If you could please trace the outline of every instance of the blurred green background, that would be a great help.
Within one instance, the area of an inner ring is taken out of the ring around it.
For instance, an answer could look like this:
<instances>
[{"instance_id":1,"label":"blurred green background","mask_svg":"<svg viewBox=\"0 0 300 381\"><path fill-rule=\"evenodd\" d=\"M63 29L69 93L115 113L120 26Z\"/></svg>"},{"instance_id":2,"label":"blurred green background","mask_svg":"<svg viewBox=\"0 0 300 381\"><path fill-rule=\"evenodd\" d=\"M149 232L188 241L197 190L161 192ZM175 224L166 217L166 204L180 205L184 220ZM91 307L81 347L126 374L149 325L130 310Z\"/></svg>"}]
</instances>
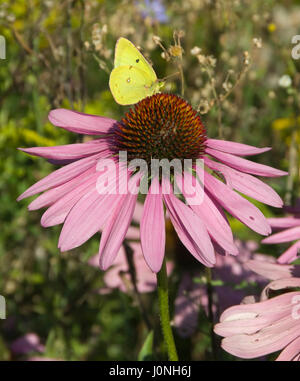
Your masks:
<instances>
[{"instance_id":1,"label":"blurred green background","mask_svg":"<svg viewBox=\"0 0 300 381\"><path fill-rule=\"evenodd\" d=\"M163 0L159 1L91 0L14 0L6 1L0 0L0 34L6 38L6 59L0 59L0 214L1 218L0 241L0 294L6 297L8 319L0 321L0 360L25 359L27 355L16 355L11 350L11 342L29 332L35 332L46 346L43 356L68 360L133 360L137 358L148 333L135 296L116 290L105 296L94 291L104 286L102 271L87 264L88 258L98 251L98 237L92 239L83 246L70 252L61 254L57 248L60 227L45 229L40 226L41 211L27 212L28 199L17 204L16 199L26 188L52 171L53 166L40 158L31 157L17 150L17 147L49 146L79 142L78 136L53 126L47 120L48 112L54 108L63 107L119 119L127 109L115 103L108 87L109 74L112 68L115 42L121 35L131 40L153 64L159 79L172 74L182 68L184 76L184 96L195 108L199 107L209 138L219 137L261 147L272 146L273 150L253 159L290 172L291 177L268 181L289 205L299 194L300 61L292 58L292 36L300 34L300 1L220 0ZM186 340L177 337L180 358L198 360L211 359L209 324L203 312L196 335ZM153 358L165 358L160 335L155 292L141 295L151 322L155 328ZM234 234L244 240L254 239L259 243L261 238L235 221L231 221ZM177 262L171 278L171 301L174 300L180 276L185 264ZM180 95L182 91L179 77L173 76L167 82L164 90ZM280 215L280 211L256 203L267 216ZM262 247L264 251L276 256L280 253L280 247ZM180 44L182 48L182 57L174 54L174 46ZM232 359L222 352L219 358Z\"/></svg>"}]
</instances>

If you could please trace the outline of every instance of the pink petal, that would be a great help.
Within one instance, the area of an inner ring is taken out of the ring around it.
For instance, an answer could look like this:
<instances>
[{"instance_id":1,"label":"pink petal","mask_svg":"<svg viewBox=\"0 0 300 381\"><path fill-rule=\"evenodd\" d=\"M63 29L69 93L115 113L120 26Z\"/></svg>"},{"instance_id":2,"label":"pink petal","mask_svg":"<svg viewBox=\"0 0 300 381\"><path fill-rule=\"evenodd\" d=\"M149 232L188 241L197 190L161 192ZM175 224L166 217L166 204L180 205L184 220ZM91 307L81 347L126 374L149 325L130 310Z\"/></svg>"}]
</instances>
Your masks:
<instances>
[{"instance_id":1,"label":"pink petal","mask_svg":"<svg viewBox=\"0 0 300 381\"><path fill-rule=\"evenodd\" d=\"M278 233L272 235L262 240L262 243L267 244L290 242L294 240L300 239L300 226L296 226L298 227L290 228L288 229Z\"/></svg>"},{"instance_id":2,"label":"pink petal","mask_svg":"<svg viewBox=\"0 0 300 381\"><path fill-rule=\"evenodd\" d=\"M204 172L204 181L206 189L213 195L220 204L225 209L235 217L243 223L248 226L253 230L263 235L268 235L271 231L270 227L266 219L260 210L227 186L206 172Z\"/></svg>"},{"instance_id":3,"label":"pink petal","mask_svg":"<svg viewBox=\"0 0 300 381\"><path fill-rule=\"evenodd\" d=\"M275 352L283 348L299 336L299 325L296 320L289 316L284 319L278 321L252 335L245 334L226 337L222 342L222 348L233 355L243 358L253 358L263 356L270 353Z\"/></svg>"},{"instance_id":4,"label":"pink petal","mask_svg":"<svg viewBox=\"0 0 300 381\"><path fill-rule=\"evenodd\" d=\"M35 210L52 205L61 198L74 189L84 181L90 178L91 175L95 173L96 169L95 167L87 170L80 175L61 185L51 189L45 192L39 196L29 204L28 209L31 210Z\"/></svg>"},{"instance_id":5,"label":"pink petal","mask_svg":"<svg viewBox=\"0 0 300 381\"><path fill-rule=\"evenodd\" d=\"M21 195L16 199L19 201L23 199L53 187L56 187L78 176L90 168L97 165L96 164L101 154L95 154L95 155L82 159L67 165L53 172L41 180L36 183L28 189Z\"/></svg>"},{"instance_id":6,"label":"pink petal","mask_svg":"<svg viewBox=\"0 0 300 381\"><path fill-rule=\"evenodd\" d=\"M204 193L204 198L201 204L197 205L192 204L190 206L195 213L199 216L204 223L210 236L226 251L234 255L238 254L238 250L233 241L232 232L230 227L227 222L227 221L215 205L214 203L206 193ZM183 178L181 175L177 175L176 180L178 186L183 194L187 200L186 193L192 194L192 189L184 189L183 185L184 183L186 188L188 184L192 184L191 180L185 182L184 179L194 176L187 172L185 172Z\"/></svg>"},{"instance_id":7,"label":"pink petal","mask_svg":"<svg viewBox=\"0 0 300 381\"><path fill-rule=\"evenodd\" d=\"M172 194L164 194L164 200L170 216L173 225L180 239L195 258L208 267L212 267L215 263L216 259L215 258L214 249L205 226L199 217L191 209L178 199ZM163 181L167 181L164 178Z\"/></svg>"},{"instance_id":8,"label":"pink petal","mask_svg":"<svg viewBox=\"0 0 300 381\"><path fill-rule=\"evenodd\" d=\"M287 290L285 289L292 288L300 288L300 278L292 277L287 277L289 278L278 279L271 282L264 288L261 294L261 300L265 300L269 298L269 295L270 291ZM299 301L300 303L300 298Z\"/></svg>"},{"instance_id":9,"label":"pink petal","mask_svg":"<svg viewBox=\"0 0 300 381\"><path fill-rule=\"evenodd\" d=\"M158 272L161 268L165 251L165 223L164 212L161 189L158 178L156 176L152 181L144 205L144 211L142 216L140 228L141 236L141 244L145 260L153 272ZM158 190L158 192L152 192L154 188Z\"/></svg>"},{"instance_id":10,"label":"pink petal","mask_svg":"<svg viewBox=\"0 0 300 381\"><path fill-rule=\"evenodd\" d=\"M216 158L222 162L240 171L256 175L268 177L276 177L281 176L289 174L288 173L265 165L256 163L230 154L217 151L213 149L208 148L204 151L208 154Z\"/></svg>"},{"instance_id":11,"label":"pink petal","mask_svg":"<svg viewBox=\"0 0 300 381\"><path fill-rule=\"evenodd\" d=\"M278 258L277 262L281 264L290 263L296 260L297 259L299 259L300 245L300 241L298 241L295 243Z\"/></svg>"},{"instance_id":12,"label":"pink petal","mask_svg":"<svg viewBox=\"0 0 300 381\"><path fill-rule=\"evenodd\" d=\"M122 197L106 223L103 230L101 238L99 251L100 257L99 263L102 270L106 270L113 263L125 237L133 215L138 195L130 192L133 186L140 181L141 176L140 172L134 176L130 178L128 186L129 193Z\"/></svg>"},{"instance_id":13,"label":"pink petal","mask_svg":"<svg viewBox=\"0 0 300 381\"><path fill-rule=\"evenodd\" d=\"M260 275L268 279L273 280L284 278L300 276L300 266L292 265L284 265L276 263L267 262L262 260L251 260L246 262L246 266L251 270Z\"/></svg>"},{"instance_id":14,"label":"pink petal","mask_svg":"<svg viewBox=\"0 0 300 381\"><path fill-rule=\"evenodd\" d=\"M79 134L98 135L109 133L111 129L112 129L116 122L115 120L108 118L94 115L86 114L66 109L55 109L49 112L48 118L50 122L54 125Z\"/></svg>"},{"instance_id":15,"label":"pink petal","mask_svg":"<svg viewBox=\"0 0 300 381\"><path fill-rule=\"evenodd\" d=\"M84 143L64 145L58 146L44 147L22 148L18 149L31 155L39 156L44 158L56 160L74 160L89 156L96 153L101 152L108 150L108 146L107 141L103 139L102 140L98 139L96 143Z\"/></svg>"},{"instance_id":16,"label":"pink petal","mask_svg":"<svg viewBox=\"0 0 300 381\"><path fill-rule=\"evenodd\" d=\"M274 228L289 228L291 227L300 226L300 218L292 217L285 217L281 218L268 218L268 221L271 227Z\"/></svg>"},{"instance_id":17,"label":"pink petal","mask_svg":"<svg viewBox=\"0 0 300 381\"><path fill-rule=\"evenodd\" d=\"M298 338L297 338L288 345L281 353L277 358L276 361L300 361L300 334Z\"/></svg>"},{"instance_id":18,"label":"pink petal","mask_svg":"<svg viewBox=\"0 0 300 381\"><path fill-rule=\"evenodd\" d=\"M112 211L124 197L123 195L107 193L108 194L100 194L96 186L94 188L83 196L72 209L68 215L64 224L59 240L59 247L63 252L79 246L85 242L102 228L111 215ZM124 170L121 173L121 181L127 181L127 174ZM114 188L115 184L109 184Z\"/></svg>"},{"instance_id":19,"label":"pink petal","mask_svg":"<svg viewBox=\"0 0 300 381\"><path fill-rule=\"evenodd\" d=\"M283 319L289 318L292 319L291 312L294 305L293 302L293 298L298 296L300 292L289 292L282 295L256 303L250 304L243 304L231 307L223 312L220 318L220 322L215 326L214 331L219 335L227 337L243 334L251 335L254 334L260 330L269 326L273 326L277 322Z\"/></svg>"},{"instance_id":20,"label":"pink petal","mask_svg":"<svg viewBox=\"0 0 300 381\"><path fill-rule=\"evenodd\" d=\"M264 183L260 180L248 174L246 174L224 165L213 161L205 157L204 161L207 166L212 169L221 172L224 176L226 180L227 185L246 195L266 204L276 207L283 207L283 202L279 196L271 187Z\"/></svg>"},{"instance_id":21,"label":"pink petal","mask_svg":"<svg viewBox=\"0 0 300 381\"><path fill-rule=\"evenodd\" d=\"M75 204L86 194L93 191L95 189L97 180L100 174L93 174L93 177L87 177L84 182L80 184L74 189L61 198L48 209L43 215L41 219L41 226L46 227L52 226L63 223L65 219Z\"/></svg>"},{"instance_id":22,"label":"pink petal","mask_svg":"<svg viewBox=\"0 0 300 381\"><path fill-rule=\"evenodd\" d=\"M221 151L227 153L243 156L247 156L259 154L271 150L271 147L259 148L239 143L214 139L207 139L206 143L207 147Z\"/></svg>"}]
</instances>

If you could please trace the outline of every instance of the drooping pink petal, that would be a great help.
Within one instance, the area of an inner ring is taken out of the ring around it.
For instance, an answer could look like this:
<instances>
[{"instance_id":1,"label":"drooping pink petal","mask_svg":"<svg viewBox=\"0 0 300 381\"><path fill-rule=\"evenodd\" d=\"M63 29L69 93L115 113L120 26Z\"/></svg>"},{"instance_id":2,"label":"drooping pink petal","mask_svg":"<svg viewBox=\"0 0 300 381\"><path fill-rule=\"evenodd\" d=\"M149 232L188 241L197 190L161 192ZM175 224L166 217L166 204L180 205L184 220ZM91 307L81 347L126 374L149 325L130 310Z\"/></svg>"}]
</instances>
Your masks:
<instances>
[{"instance_id":1,"label":"drooping pink petal","mask_svg":"<svg viewBox=\"0 0 300 381\"><path fill-rule=\"evenodd\" d=\"M277 358L276 361L300 361L300 334L299 337L298 337L287 346L280 354Z\"/></svg>"},{"instance_id":2,"label":"drooping pink petal","mask_svg":"<svg viewBox=\"0 0 300 381\"><path fill-rule=\"evenodd\" d=\"M281 319L251 335L247 334L235 335L224 338L221 345L224 350L236 356L243 358L253 358L260 357L279 350L283 348L298 337L299 337L299 323L289 315L283 319Z\"/></svg>"},{"instance_id":3,"label":"drooping pink petal","mask_svg":"<svg viewBox=\"0 0 300 381\"><path fill-rule=\"evenodd\" d=\"M187 206L172 193L168 194L164 194L164 200L170 216L173 225L179 237L182 242L195 258L208 267L212 267L216 262L213 246L205 226L199 217ZM164 178L163 181L167 181Z\"/></svg>"},{"instance_id":4,"label":"drooping pink petal","mask_svg":"<svg viewBox=\"0 0 300 381\"><path fill-rule=\"evenodd\" d=\"M284 278L275 280L269 283L263 290L261 294L261 300L265 300L269 298L270 291L272 291L285 290L289 288L300 288L300 278L294 277L287 277L289 278ZM300 296L299 298L299 303L300 301Z\"/></svg>"},{"instance_id":5,"label":"drooping pink petal","mask_svg":"<svg viewBox=\"0 0 300 381\"><path fill-rule=\"evenodd\" d=\"M53 172L29 188L22 194L18 197L18 201L53 187L56 187L78 176L90 168L97 165L96 164L101 154L96 154L89 157L84 158L80 160L67 165Z\"/></svg>"},{"instance_id":6,"label":"drooping pink petal","mask_svg":"<svg viewBox=\"0 0 300 381\"><path fill-rule=\"evenodd\" d=\"M156 177L152 180L144 205L144 211L142 216L140 228L141 240L141 244L145 260L153 272L158 272L161 268L165 251L165 220L161 189L158 178ZM159 191L152 193L154 188Z\"/></svg>"},{"instance_id":7,"label":"drooping pink petal","mask_svg":"<svg viewBox=\"0 0 300 381\"><path fill-rule=\"evenodd\" d=\"M297 241L283 253L281 255L278 259L277 262L281 264L290 263L294 261L299 258L300 252L300 241Z\"/></svg>"},{"instance_id":8,"label":"drooping pink petal","mask_svg":"<svg viewBox=\"0 0 300 381\"><path fill-rule=\"evenodd\" d=\"M94 173L92 176L85 178L84 182L80 184L74 189L66 194L50 207L43 215L41 219L41 226L46 227L57 225L63 223L65 219L75 204L86 194L93 191L96 186L97 179L100 175Z\"/></svg>"},{"instance_id":9,"label":"drooping pink petal","mask_svg":"<svg viewBox=\"0 0 300 381\"><path fill-rule=\"evenodd\" d=\"M101 269L104 270L111 266L120 248L125 237L133 216L138 194L132 194L131 191L139 182L142 175L139 173L130 178L128 185L128 194L123 195L111 214L104 227L101 238L99 252L100 256L99 263Z\"/></svg>"},{"instance_id":10,"label":"drooping pink petal","mask_svg":"<svg viewBox=\"0 0 300 381\"><path fill-rule=\"evenodd\" d=\"M210 155L214 157L224 163L240 171L256 175L267 177L275 177L287 175L289 173L268 166L250 161L246 159L212 149L206 148L205 152Z\"/></svg>"},{"instance_id":11,"label":"drooping pink petal","mask_svg":"<svg viewBox=\"0 0 300 381\"><path fill-rule=\"evenodd\" d=\"M50 122L54 125L79 134L98 135L104 134L108 133L112 129L116 122L115 120L108 118L94 115L86 114L66 109L55 109L49 112L48 118Z\"/></svg>"},{"instance_id":12,"label":"drooping pink petal","mask_svg":"<svg viewBox=\"0 0 300 381\"><path fill-rule=\"evenodd\" d=\"M206 142L207 147L227 153L228 153L241 156L247 156L260 154L265 152L271 150L271 147L259 148L252 146L244 144L228 141L213 139L207 139Z\"/></svg>"},{"instance_id":13,"label":"drooping pink petal","mask_svg":"<svg viewBox=\"0 0 300 381\"><path fill-rule=\"evenodd\" d=\"M243 223L248 226L253 230L259 233L259 234L266 235L270 234L271 229L266 219L259 209L255 207L255 206L232 190L227 186L206 172L204 172L204 183L206 188L216 199L222 206L226 210Z\"/></svg>"},{"instance_id":14,"label":"drooping pink petal","mask_svg":"<svg viewBox=\"0 0 300 381\"><path fill-rule=\"evenodd\" d=\"M269 244L277 243L290 242L294 240L300 239L300 226L295 226L297 227L290 228L281 232L272 235L262 240L262 243Z\"/></svg>"},{"instance_id":15,"label":"drooping pink petal","mask_svg":"<svg viewBox=\"0 0 300 381\"><path fill-rule=\"evenodd\" d=\"M294 297L298 297L300 293L296 291L283 294L270 299L259 302L258 303L237 305L229 308L223 312L220 318L220 323L216 324L214 328L215 333L224 337L231 337L243 334L248 335L252 335L264 328L268 328L268 326L273 326L275 323L283 321L287 318L293 320L291 312L294 305L293 303Z\"/></svg>"},{"instance_id":16,"label":"drooping pink petal","mask_svg":"<svg viewBox=\"0 0 300 381\"><path fill-rule=\"evenodd\" d=\"M283 207L283 202L277 193L269 186L260 180L251 175L241 172L229 167L219 163L211 160L207 158L204 158L204 161L207 166L212 169L221 172L224 176L226 180L227 185L246 195L264 203L276 207Z\"/></svg>"},{"instance_id":17,"label":"drooping pink petal","mask_svg":"<svg viewBox=\"0 0 300 381\"><path fill-rule=\"evenodd\" d=\"M66 251L79 246L85 242L103 227L106 222L111 215L112 211L124 195L107 193L108 194L101 194L95 185L92 190L86 193L71 210L67 217L60 235L58 247L63 251ZM120 174L120 181L127 181L127 173L123 170ZM109 187L116 187L113 182Z\"/></svg>"},{"instance_id":18,"label":"drooping pink petal","mask_svg":"<svg viewBox=\"0 0 300 381\"><path fill-rule=\"evenodd\" d=\"M98 139L97 142L92 144L88 142L86 143L82 143L65 145L57 146L43 147L21 148L18 149L31 155L32 155L54 160L56 161L65 160L74 160L93 155L93 154L107 150L108 150L108 145L106 139Z\"/></svg>"},{"instance_id":19,"label":"drooping pink petal","mask_svg":"<svg viewBox=\"0 0 300 381\"><path fill-rule=\"evenodd\" d=\"M90 178L90 176L96 172L96 168L92 167L87 170L78 176L66 182L61 185L51 189L45 192L39 196L29 204L28 209L31 210L35 210L52 205L61 198L74 189L84 181Z\"/></svg>"},{"instance_id":20,"label":"drooping pink petal","mask_svg":"<svg viewBox=\"0 0 300 381\"><path fill-rule=\"evenodd\" d=\"M201 219L204 223L210 236L226 251L234 255L238 254L238 250L233 241L232 232L226 220L209 196L204 192L203 201L198 205L193 203L189 204L192 209ZM185 172L183 177L180 173L176 177L176 182L187 201L188 199L187 194L191 195L193 190L191 188L187 188L192 184L191 178L193 175L187 172ZM202 191L196 191L198 195ZM186 178L189 181L185 181Z\"/></svg>"}]
</instances>

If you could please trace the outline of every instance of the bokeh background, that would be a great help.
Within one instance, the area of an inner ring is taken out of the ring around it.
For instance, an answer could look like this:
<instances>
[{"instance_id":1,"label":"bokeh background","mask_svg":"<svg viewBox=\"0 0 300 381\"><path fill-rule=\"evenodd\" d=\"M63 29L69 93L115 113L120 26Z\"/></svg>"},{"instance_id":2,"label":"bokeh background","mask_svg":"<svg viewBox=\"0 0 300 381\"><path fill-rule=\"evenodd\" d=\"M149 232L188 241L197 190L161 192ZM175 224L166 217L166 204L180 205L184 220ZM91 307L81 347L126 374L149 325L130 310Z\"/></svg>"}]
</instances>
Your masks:
<instances>
[{"instance_id":1,"label":"bokeh background","mask_svg":"<svg viewBox=\"0 0 300 381\"><path fill-rule=\"evenodd\" d=\"M109 74L113 66L114 45L121 35L130 39L152 63L159 79L182 70L184 78L184 98L200 111L209 138L222 138L260 147L273 146L273 150L253 159L290 172L289 177L267 181L291 205L299 195L300 60L292 59L292 37L300 33L300 1L248 0L180 0L143 1L113 0L0 0L0 34L6 38L6 59L0 59L0 217L0 294L6 297L7 318L0 321L0 360L51 358L66 360L134 360L138 358L161 359L166 358L160 334L155 288L135 290L132 286L124 287L108 284L100 270L88 261L97 252L99 240L95 237L81 247L70 252L60 253L57 246L60 227L44 229L40 225L41 211L27 212L28 199L17 203L16 198L28 187L54 169L52 164L43 159L29 156L17 150L18 147L49 146L79 142L81 137L53 126L47 120L48 112L54 108L62 107L118 119L129 109L116 104L108 88ZM237 360L220 350L214 353L211 335L211 324L199 302L193 302L199 311L198 322L195 332L191 337L183 337L177 332L176 337L180 358L188 360ZM170 278L171 310L174 315L174 302L183 274L196 266L179 244L170 228L168 232L167 256L174 266ZM285 246L260 245L261 238L235 220L229 219L235 235L244 245L254 244L255 250L277 257ZM164 91L182 95L180 75L167 79ZM282 212L255 202L267 217L280 216ZM126 268L111 276L122 279L128 275ZM193 281L200 282L204 269L197 263L198 278ZM231 281L230 288L249 286L240 281L235 284Z\"/></svg>"}]
</instances>

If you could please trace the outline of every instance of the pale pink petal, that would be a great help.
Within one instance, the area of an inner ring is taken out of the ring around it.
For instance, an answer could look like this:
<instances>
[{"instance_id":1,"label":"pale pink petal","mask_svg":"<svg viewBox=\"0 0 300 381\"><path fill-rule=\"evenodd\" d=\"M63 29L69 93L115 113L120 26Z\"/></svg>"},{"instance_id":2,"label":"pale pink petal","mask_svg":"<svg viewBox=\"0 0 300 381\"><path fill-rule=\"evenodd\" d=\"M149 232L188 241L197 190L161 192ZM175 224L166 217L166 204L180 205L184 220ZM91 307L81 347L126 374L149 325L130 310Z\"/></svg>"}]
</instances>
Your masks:
<instances>
[{"instance_id":1,"label":"pale pink petal","mask_svg":"<svg viewBox=\"0 0 300 381\"><path fill-rule=\"evenodd\" d=\"M297 277L297 275L300 279L300 266L292 265L286 265L275 263L268 262L260 260L251 260L246 262L246 266L251 270L260 275L268 279L273 280L282 279L280 278Z\"/></svg>"},{"instance_id":2,"label":"pale pink petal","mask_svg":"<svg viewBox=\"0 0 300 381\"><path fill-rule=\"evenodd\" d=\"M222 162L240 171L256 175L268 177L276 177L281 176L289 174L288 173L268 166L250 161L243 158L239 157L226 153L221 152L213 149L208 148L204 151L208 154L216 158Z\"/></svg>"},{"instance_id":3,"label":"pale pink petal","mask_svg":"<svg viewBox=\"0 0 300 381\"><path fill-rule=\"evenodd\" d=\"M246 195L266 204L276 207L283 207L283 202L277 193L269 186L260 180L248 174L241 172L229 167L219 163L213 161L205 157L204 159L205 164L210 168L214 170L219 171L223 174L226 180L227 185L232 188Z\"/></svg>"},{"instance_id":4,"label":"pale pink petal","mask_svg":"<svg viewBox=\"0 0 300 381\"><path fill-rule=\"evenodd\" d=\"M165 251L165 223L164 212L161 189L158 178L156 177L152 180L144 205L144 211L142 216L140 228L141 240L141 244L145 260L153 272L158 272L161 268ZM154 188L159 191L151 193Z\"/></svg>"},{"instance_id":5,"label":"pale pink petal","mask_svg":"<svg viewBox=\"0 0 300 381\"><path fill-rule=\"evenodd\" d=\"M206 193L204 193L204 197L202 202L198 205L190 204L190 206L195 213L199 216L204 223L210 236L226 251L234 255L238 255L238 250L233 241L232 232L226 220L214 203ZM176 182L183 194L187 200L190 198L186 197L186 191L188 194L192 194L192 189L183 189L187 188L188 184L192 184L190 179L193 175L187 172L183 176L179 173L176 177ZM185 181L183 180L189 178L189 181ZM182 185L185 184L185 187Z\"/></svg>"},{"instance_id":6,"label":"pale pink petal","mask_svg":"<svg viewBox=\"0 0 300 381\"><path fill-rule=\"evenodd\" d=\"M297 259L299 259L300 251L300 241L298 241L295 243L280 256L277 261L281 264L290 263L296 260Z\"/></svg>"},{"instance_id":7,"label":"pale pink petal","mask_svg":"<svg viewBox=\"0 0 300 381\"><path fill-rule=\"evenodd\" d=\"M253 358L260 357L279 350L283 348L298 337L299 337L299 325L297 321L290 316L289 316L275 322L273 324L262 329L256 333L251 335L247 334L235 335L224 338L221 345L224 350L236 356L243 358Z\"/></svg>"},{"instance_id":8,"label":"pale pink petal","mask_svg":"<svg viewBox=\"0 0 300 381\"><path fill-rule=\"evenodd\" d=\"M109 132L114 126L116 122L115 120L108 118L94 115L86 114L66 109L55 109L49 112L48 117L50 122L54 125L79 134L98 135L105 134Z\"/></svg>"},{"instance_id":9,"label":"pale pink petal","mask_svg":"<svg viewBox=\"0 0 300 381\"><path fill-rule=\"evenodd\" d=\"M140 238L140 232L139 228L138 228L134 226L129 226L126 236L127 239L130 240L139 240Z\"/></svg>"},{"instance_id":10,"label":"pale pink petal","mask_svg":"<svg viewBox=\"0 0 300 381\"><path fill-rule=\"evenodd\" d=\"M96 164L101 154L95 154L95 155L82 159L67 165L53 172L26 190L23 194L19 196L17 200L19 201L25 198L33 195L53 187L56 187L78 176L90 168L97 165Z\"/></svg>"},{"instance_id":11,"label":"pale pink petal","mask_svg":"<svg viewBox=\"0 0 300 381\"><path fill-rule=\"evenodd\" d=\"M243 304L234 306L229 308L223 312L220 318L220 323L216 324L214 330L217 334L226 337L243 334L251 335L254 334L260 330L274 324L279 321L286 318L292 319L291 312L294 305L293 303L294 297L298 297L299 292L290 292L279 296L253 304Z\"/></svg>"},{"instance_id":12,"label":"pale pink petal","mask_svg":"<svg viewBox=\"0 0 300 381\"><path fill-rule=\"evenodd\" d=\"M300 225L296 227L290 228L281 232L272 235L262 240L262 243L267 244L290 242L295 240L300 239Z\"/></svg>"},{"instance_id":13,"label":"pale pink petal","mask_svg":"<svg viewBox=\"0 0 300 381\"><path fill-rule=\"evenodd\" d=\"M215 263L216 259L215 258L214 249L204 223L201 220L195 213L172 193L170 194L164 194L164 200L170 216L173 225L179 237L182 242L195 258L208 267L212 267ZM167 181L164 178L163 181Z\"/></svg>"},{"instance_id":14,"label":"pale pink petal","mask_svg":"<svg viewBox=\"0 0 300 381\"><path fill-rule=\"evenodd\" d=\"M49 159L52 159L56 161L65 160L74 160L89 156L96 153L101 152L108 150L108 142L104 139L100 139L92 144L90 142L57 146L43 147L21 148L18 149L31 155L38 156Z\"/></svg>"},{"instance_id":15,"label":"pale pink petal","mask_svg":"<svg viewBox=\"0 0 300 381\"><path fill-rule=\"evenodd\" d=\"M300 361L300 335L286 347L277 358L276 361Z\"/></svg>"},{"instance_id":16,"label":"pale pink petal","mask_svg":"<svg viewBox=\"0 0 300 381\"><path fill-rule=\"evenodd\" d=\"M68 214L76 203L86 194L94 190L96 186L96 184L99 174L93 174L92 176L85 178L85 182L78 184L76 188L69 192L61 198L48 209L43 215L41 219L41 226L46 227L57 225L63 223Z\"/></svg>"},{"instance_id":17,"label":"pale pink petal","mask_svg":"<svg viewBox=\"0 0 300 381\"><path fill-rule=\"evenodd\" d=\"M65 361L60 359L55 358L43 357L34 356L36 357L31 357L26 360L27 361Z\"/></svg>"},{"instance_id":18,"label":"pale pink petal","mask_svg":"<svg viewBox=\"0 0 300 381\"><path fill-rule=\"evenodd\" d=\"M140 223L143 213L143 209L144 207L142 203L141 202L137 202L136 205L133 216L133 220L138 223Z\"/></svg>"},{"instance_id":19,"label":"pale pink petal","mask_svg":"<svg viewBox=\"0 0 300 381\"><path fill-rule=\"evenodd\" d=\"M91 175L95 173L97 167L93 167L84 172L80 175L61 185L51 189L45 192L39 196L29 204L28 209L31 210L35 210L52 205L53 204L68 193L73 190L84 181L90 178Z\"/></svg>"},{"instance_id":20,"label":"pale pink petal","mask_svg":"<svg viewBox=\"0 0 300 381\"><path fill-rule=\"evenodd\" d=\"M206 142L206 146L210 148L218 150L223 152L237 155L242 156L247 156L259 154L263 153L267 151L271 150L271 147L259 148L252 146L244 144L228 141L213 139L207 139Z\"/></svg>"},{"instance_id":21,"label":"pale pink petal","mask_svg":"<svg viewBox=\"0 0 300 381\"><path fill-rule=\"evenodd\" d=\"M111 215L104 226L101 238L99 251L100 255L99 265L102 270L106 270L113 262L119 250L126 235L127 231L132 219L137 199L137 194L132 194L131 189L136 183L140 181L141 174L139 173L129 179L128 190L130 191L125 196L123 195L115 208L111 213Z\"/></svg>"},{"instance_id":22,"label":"pale pink petal","mask_svg":"<svg viewBox=\"0 0 300 381\"><path fill-rule=\"evenodd\" d=\"M105 194L100 194L95 184L95 187L84 195L71 210L67 217L60 235L58 247L63 251L66 251L79 246L85 242L103 227L106 222L111 215L112 211L118 204L124 195L114 194L109 193ZM122 176L120 180L123 181L127 181L127 173L122 171L120 174ZM110 184L111 188L115 186L115 184Z\"/></svg>"},{"instance_id":23,"label":"pale pink petal","mask_svg":"<svg viewBox=\"0 0 300 381\"><path fill-rule=\"evenodd\" d=\"M259 209L257 208L247 200L242 197L232 190L227 186L206 172L204 172L204 180L205 188L215 197L222 207L243 223L248 226L253 230L263 235L267 235L272 231L266 219Z\"/></svg>"},{"instance_id":24,"label":"pale pink petal","mask_svg":"<svg viewBox=\"0 0 300 381\"><path fill-rule=\"evenodd\" d=\"M264 288L261 294L261 300L265 300L269 298L270 291L287 290L285 289L292 288L300 288L300 278L292 277L287 277L289 278L278 279L271 282ZM300 298L299 301L300 303Z\"/></svg>"},{"instance_id":25,"label":"pale pink petal","mask_svg":"<svg viewBox=\"0 0 300 381\"><path fill-rule=\"evenodd\" d=\"M289 228L297 226L300 226L300 218L292 217L284 217L282 218L268 218L268 221L271 227L273 228L280 229Z\"/></svg>"}]
</instances>

